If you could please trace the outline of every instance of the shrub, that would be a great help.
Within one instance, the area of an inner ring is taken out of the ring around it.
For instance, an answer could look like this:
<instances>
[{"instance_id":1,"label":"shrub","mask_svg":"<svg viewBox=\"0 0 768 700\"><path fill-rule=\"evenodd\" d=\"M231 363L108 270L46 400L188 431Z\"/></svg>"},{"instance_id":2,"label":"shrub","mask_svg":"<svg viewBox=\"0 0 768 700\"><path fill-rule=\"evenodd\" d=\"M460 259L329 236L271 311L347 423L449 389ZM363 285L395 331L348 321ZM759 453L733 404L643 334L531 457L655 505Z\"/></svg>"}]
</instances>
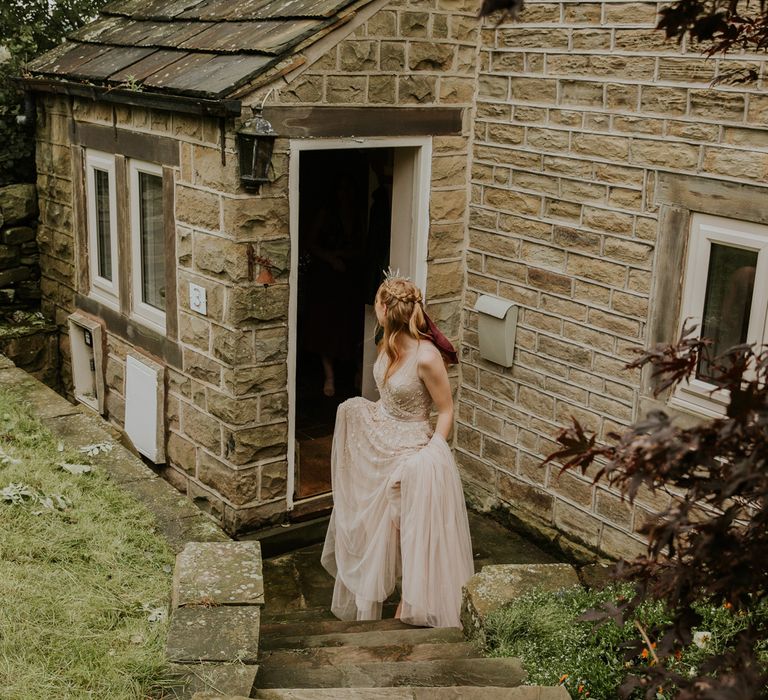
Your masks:
<instances>
[{"instance_id":1,"label":"shrub","mask_svg":"<svg viewBox=\"0 0 768 700\"><path fill-rule=\"evenodd\" d=\"M577 421L557 437L562 449L547 459L564 462L563 469L599 467L594 481L608 480L631 502L641 488L670 493L672 505L642 529L648 538L648 552L620 569L621 578L637 584L634 598L606 612L619 621L630 620L645 601L662 600L670 611L670 622L646 629L661 663L638 669L624 684L621 694L628 696L637 688L644 689L646 699L655 697L657 687L674 687L677 699L737 700L768 697L768 677L765 653L768 618L754 611L764 611L768 600L768 350L759 353L742 344L711 360L715 384L729 394L725 415L688 428L677 427L668 415L658 410L622 435L611 435L616 444L599 446L594 435L587 435ZM656 347L644 353L631 367L651 366L659 380L658 394L691 377L703 357L709 361L709 341L693 338L692 329L685 329L678 345ZM703 608L723 609L722 615L731 617L735 632L721 651L702 662L693 678L671 663L691 643L694 632L703 625Z\"/></svg>"},{"instance_id":2,"label":"shrub","mask_svg":"<svg viewBox=\"0 0 768 700\"><path fill-rule=\"evenodd\" d=\"M586 618L591 618L589 611L602 606L615 607L627 601L633 595L633 587L626 583L590 591L577 587L555 592L534 590L488 616L485 629L488 656L521 657L528 674L528 683L536 685L563 685L575 699L608 700L618 697L620 688L631 670L654 667L656 646L648 647L640 631L670 625L673 619L662 601L646 601L635 610L632 618L625 621L609 620L597 627ZM702 618L697 633L689 645L667 660L668 668L689 678L713 658L728 651L739 634L751 623L768 621L768 606L763 604L759 609L743 615L733 615L728 608L700 604L695 607ZM675 688L653 688L653 698L674 697ZM635 688L630 697L642 698L642 691Z\"/></svg>"}]
</instances>

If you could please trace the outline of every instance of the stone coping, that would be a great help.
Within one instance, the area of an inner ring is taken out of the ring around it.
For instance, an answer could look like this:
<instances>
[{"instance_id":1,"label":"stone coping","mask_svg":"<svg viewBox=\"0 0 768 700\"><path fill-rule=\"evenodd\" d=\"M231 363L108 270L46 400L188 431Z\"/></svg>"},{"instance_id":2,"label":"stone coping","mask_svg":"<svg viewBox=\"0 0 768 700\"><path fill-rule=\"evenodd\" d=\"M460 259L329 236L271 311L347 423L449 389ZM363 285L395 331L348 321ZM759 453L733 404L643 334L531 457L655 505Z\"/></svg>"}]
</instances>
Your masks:
<instances>
[{"instance_id":1,"label":"stone coping","mask_svg":"<svg viewBox=\"0 0 768 700\"><path fill-rule=\"evenodd\" d=\"M180 684L174 691L177 698L188 698L202 690L234 695L249 696L257 673L261 611L264 601L261 549L259 542L189 542L177 556L173 582L171 619L165 653Z\"/></svg>"},{"instance_id":2,"label":"stone coping","mask_svg":"<svg viewBox=\"0 0 768 700\"><path fill-rule=\"evenodd\" d=\"M546 563L544 564L505 564L484 566L482 570L471 578L463 588L461 619L465 635L471 639L483 639L486 620L489 614L534 589L553 591L580 585L580 581L576 571L571 565L560 563Z\"/></svg>"}]
</instances>

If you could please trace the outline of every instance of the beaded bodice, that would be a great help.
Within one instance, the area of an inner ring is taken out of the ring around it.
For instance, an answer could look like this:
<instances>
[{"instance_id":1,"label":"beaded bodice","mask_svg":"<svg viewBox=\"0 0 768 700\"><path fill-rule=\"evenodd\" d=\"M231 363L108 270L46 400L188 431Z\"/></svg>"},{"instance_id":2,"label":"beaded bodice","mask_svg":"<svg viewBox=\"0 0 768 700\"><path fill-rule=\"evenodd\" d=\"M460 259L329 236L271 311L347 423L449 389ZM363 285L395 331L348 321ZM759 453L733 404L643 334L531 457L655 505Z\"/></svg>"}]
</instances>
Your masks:
<instances>
[{"instance_id":1,"label":"beaded bodice","mask_svg":"<svg viewBox=\"0 0 768 700\"><path fill-rule=\"evenodd\" d=\"M426 387L419 377L417 371L417 350L413 350L401 363L399 367L393 372L385 382L384 379L389 362L389 358L386 352L381 352L374 365L374 378L380 394L380 400L383 407L388 414L400 420L411 421L422 421L428 419L432 401L431 397Z\"/></svg>"}]
</instances>

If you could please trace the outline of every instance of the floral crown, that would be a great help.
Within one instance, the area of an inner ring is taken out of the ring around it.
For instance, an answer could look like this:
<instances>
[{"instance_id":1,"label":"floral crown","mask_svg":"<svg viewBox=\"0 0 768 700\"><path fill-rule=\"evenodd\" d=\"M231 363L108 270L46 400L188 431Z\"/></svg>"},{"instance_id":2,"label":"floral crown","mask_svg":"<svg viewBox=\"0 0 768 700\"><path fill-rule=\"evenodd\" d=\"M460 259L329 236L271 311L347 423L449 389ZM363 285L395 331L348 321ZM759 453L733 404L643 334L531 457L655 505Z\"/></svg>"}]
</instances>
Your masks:
<instances>
[{"instance_id":1,"label":"floral crown","mask_svg":"<svg viewBox=\"0 0 768 700\"><path fill-rule=\"evenodd\" d=\"M408 303L414 303L423 304L422 293L416 288L416 294L409 293L404 295L400 295L391 290L388 283L398 280L412 282L410 277L400 273L399 268L394 271L390 265L386 270L383 270L384 278L383 285L386 286L388 294L395 299L401 302Z\"/></svg>"}]
</instances>

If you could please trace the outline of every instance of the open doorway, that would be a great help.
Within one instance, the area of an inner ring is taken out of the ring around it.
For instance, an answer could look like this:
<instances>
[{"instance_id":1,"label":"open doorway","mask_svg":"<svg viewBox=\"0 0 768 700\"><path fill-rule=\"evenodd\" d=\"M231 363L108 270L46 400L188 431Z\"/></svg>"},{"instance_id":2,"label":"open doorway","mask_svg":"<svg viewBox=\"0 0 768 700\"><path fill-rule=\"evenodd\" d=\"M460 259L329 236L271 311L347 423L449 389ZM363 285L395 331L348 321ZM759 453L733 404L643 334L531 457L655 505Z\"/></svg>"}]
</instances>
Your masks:
<instances>
[{"instance_id":1,"label":"open doorway","mask_svg":"<svg viewBox=\"0 0 768 700\"><path fill-rule=\"evenodd\" d=\"M374 344L370 310L383 271L389 264L390 257L394 148L319 150L302 152L300 160L299 244L295 423L296 469L295 497L299 500L331 491L330 470L331 444L337 405L351 396L364 395L374 399L365 369L366 343Z\"/></svg>"},{"instance_id":2,"label":"open doorway","mask_svg":"<svg viewBox=\"0 0 768 700\"><path fill-rule=\"evenodd\" d=\"M289 473L288 508L302 518L327 509L330 504L330 463L332 439L337 406L351 396L361 395L373 401L379 398L371 370L376 359L374 297L384 269L390 265L425 289L430 181L431 143L430 137L383 137L363 139L295 139L290 144L291 259L288 369L289 413Z\"/></svg>"}]
</instances>

